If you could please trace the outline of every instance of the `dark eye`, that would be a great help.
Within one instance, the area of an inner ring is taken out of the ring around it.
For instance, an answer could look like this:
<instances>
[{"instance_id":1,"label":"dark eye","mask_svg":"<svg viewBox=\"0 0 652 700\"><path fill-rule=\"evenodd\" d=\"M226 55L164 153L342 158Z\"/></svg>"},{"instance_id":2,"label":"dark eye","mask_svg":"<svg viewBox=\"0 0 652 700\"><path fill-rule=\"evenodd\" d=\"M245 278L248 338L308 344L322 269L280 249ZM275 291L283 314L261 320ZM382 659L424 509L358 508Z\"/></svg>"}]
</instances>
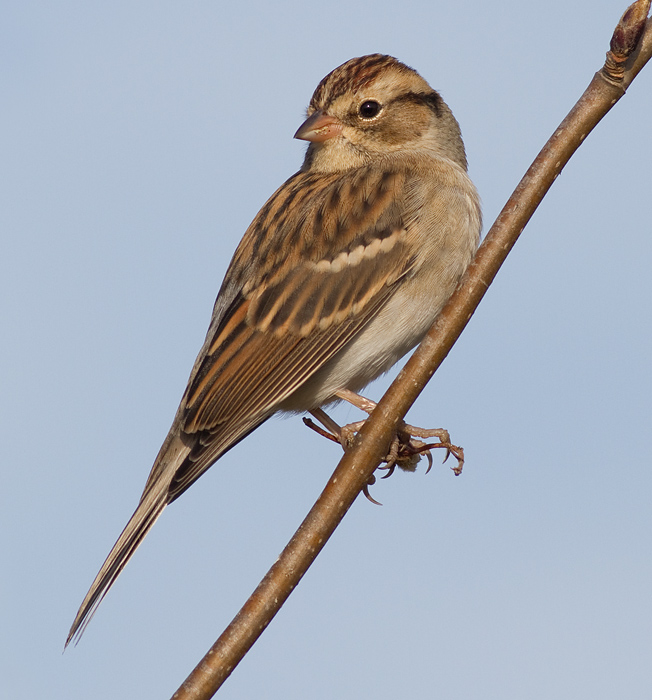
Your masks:
<instances>
[{"instance_id":1,"label":"dark eye","mask_svg":"<svg viewBox=\"0 0 652 700\"><path fill-rule=\"evenodd\" d=\"M358 111L360 116L364 119L371 119L377 116L381 109L381 105L377 101L371 100L367 100L361 104Z\"/></svg>"}]
</instances>

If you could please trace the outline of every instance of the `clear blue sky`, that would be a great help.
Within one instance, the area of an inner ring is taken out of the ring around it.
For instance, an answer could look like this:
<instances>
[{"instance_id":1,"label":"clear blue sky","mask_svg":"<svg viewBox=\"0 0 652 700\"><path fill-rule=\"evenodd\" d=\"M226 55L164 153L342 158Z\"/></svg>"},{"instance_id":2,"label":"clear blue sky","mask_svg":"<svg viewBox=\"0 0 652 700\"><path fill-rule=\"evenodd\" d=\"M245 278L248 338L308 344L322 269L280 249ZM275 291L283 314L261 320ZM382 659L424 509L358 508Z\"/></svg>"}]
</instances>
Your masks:
<instances>
[{"instance_id":1,"label":"clear blue sky","mask_svg":"<svg viewBox=\"0 0 652 700\"><path fill-rule=\"evenodd\" d=\"M78 647L60 653L72 618L94 575L133 509L176 408L205 332L224 270L246 226L276 187L299 167L305 145L292 139L314 87L328 71L351 57L377 51L393 54L421 72L443 94L462 126L470 164L489 225L537 151L601 65L614 26L626 6L614 0L359 2L38 2L5 3L0 31L1 133L0 381L2 443L0 633L3 694L13 700L163 699L170 696L250 593L309 509L339 458L338 450L306 429L298 418L271 421L226 456L162 517L99 610ZM444 698L448 700L649 699L652 685L652 490L651 169L652 66L648 66L563 172L522 237L462 338L408 417L413 424L447 427L468 456L463 476L455 478L447 466L395 476L372 489L382 508L359 499L293 597L220 692L220 699ZM356 421L360 414L343 408L338 417ZM387 377L366 392L380 397Z\"/></svg>"}]
</instances>

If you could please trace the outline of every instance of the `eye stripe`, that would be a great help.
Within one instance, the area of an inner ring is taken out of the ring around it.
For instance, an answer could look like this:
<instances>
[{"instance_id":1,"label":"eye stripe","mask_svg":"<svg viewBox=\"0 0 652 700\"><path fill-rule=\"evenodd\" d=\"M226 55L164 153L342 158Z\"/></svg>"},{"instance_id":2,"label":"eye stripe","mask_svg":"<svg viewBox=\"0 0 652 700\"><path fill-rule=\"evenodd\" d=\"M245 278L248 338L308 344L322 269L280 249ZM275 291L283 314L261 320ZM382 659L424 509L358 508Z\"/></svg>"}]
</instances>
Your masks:
<instances>
[{"instance_id":1,"label":"eye stripe","mask_svg":"<svg viewBox=\"0 0 652 700\"><path fill-rule=\"evenodd\" d=\"M403 94L392 100L393 103L400 102L410 102L423 105L427 107L438 117L441 115L441 108L442 98L435 90L430 93L422 93L410 92Z\"/></svg>"}]
</instances>

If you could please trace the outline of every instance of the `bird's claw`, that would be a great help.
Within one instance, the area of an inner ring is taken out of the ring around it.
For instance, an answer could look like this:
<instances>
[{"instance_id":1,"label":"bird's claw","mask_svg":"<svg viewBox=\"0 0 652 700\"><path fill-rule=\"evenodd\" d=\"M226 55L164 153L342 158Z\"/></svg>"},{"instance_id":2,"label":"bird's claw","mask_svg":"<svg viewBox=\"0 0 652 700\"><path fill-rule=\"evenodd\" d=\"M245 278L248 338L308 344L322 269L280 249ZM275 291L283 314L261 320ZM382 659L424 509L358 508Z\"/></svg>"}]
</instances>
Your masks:
<instances>
[{"instance_id":1,"label":"bird's claw","mask_svg":"<svg viewBox=\"0 0 652 700\"><path fill-rule=\"evenodd\" d=\"M374 477L373 473L368 481L362 488L363 493L368 500L374 504L381 506L383 504L376 500L370 495L369 490L369 486L372 486L376 481L375 475Z\"/></svg>"},{"instance_id":2,"label":"bird's claw","mask_svg":"<svg viewBox=\"0 0 652 700\"><path fill-rule=\"evenodd\" d=\"M425 429L409 425L402 422L390 444L388 453L382 460L386 463L378 468L387 472L381 478L389 478L394 472L397 466L405 471L414 471L422 456L428 460L427 474L431 469L433 464L432 449L445 449L444 464L452 454L456 459L456 464L451 468L455 475L461 474L464 462L464 448L452 444L447 429ZM308 418L303 418L304 424L330 440L340 443L345 451L351 446L353 439L364 423L360 421L339 427L322 409L316 409L311 413L322 423L324 429ZM377 481L373 475L363 488L363 493L372 503L381 504L369 495L369 487ZM439 439L437 443L423 442L415 438L434 438Z\"/></svg>"}]
</instances>

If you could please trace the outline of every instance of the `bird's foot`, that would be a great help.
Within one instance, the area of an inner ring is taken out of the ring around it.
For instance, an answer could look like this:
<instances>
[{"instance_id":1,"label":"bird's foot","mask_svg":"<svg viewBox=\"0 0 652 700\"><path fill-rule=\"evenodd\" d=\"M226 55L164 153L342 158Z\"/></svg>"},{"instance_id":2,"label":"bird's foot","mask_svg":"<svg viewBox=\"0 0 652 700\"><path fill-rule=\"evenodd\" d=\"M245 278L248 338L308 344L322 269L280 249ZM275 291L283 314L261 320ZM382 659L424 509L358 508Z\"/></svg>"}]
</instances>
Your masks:
<instances>
[{"instance_id":1,"label":"bird's foot","mask_svg":"<svg viewBox=\"0 0 652 700\"><path fill-rule=\"evenodd\" d=\"M390 445L389 452L383 459L385 465L378 468L388 472L381 478L387 478L393 474L397 466L406 471L414 471L422 456L427 457L428 465L426 473L430 472L433 462L431 450L440 448L446 450L444 463L452 453L458 462L451 468L457 476L462 472L464 461L464 453L463 448L452 444L447 429L426 429L406 424L402 421ZM310 413L325 427L321 427L308 418L303 419L305 424L323 436L341 445L345 451L353 444L353 440L365 421L360 421L340 426L321 409L315 409ZM351 403L369 414L377 406L374 402L348 390L342 390L336 393L338 397ZM371 502L379 503L369 495L368 487L376 482L373 475L362 491ZM416 438L436 438L439 442L424 442Z\"/></svg>"}]
</instances>

